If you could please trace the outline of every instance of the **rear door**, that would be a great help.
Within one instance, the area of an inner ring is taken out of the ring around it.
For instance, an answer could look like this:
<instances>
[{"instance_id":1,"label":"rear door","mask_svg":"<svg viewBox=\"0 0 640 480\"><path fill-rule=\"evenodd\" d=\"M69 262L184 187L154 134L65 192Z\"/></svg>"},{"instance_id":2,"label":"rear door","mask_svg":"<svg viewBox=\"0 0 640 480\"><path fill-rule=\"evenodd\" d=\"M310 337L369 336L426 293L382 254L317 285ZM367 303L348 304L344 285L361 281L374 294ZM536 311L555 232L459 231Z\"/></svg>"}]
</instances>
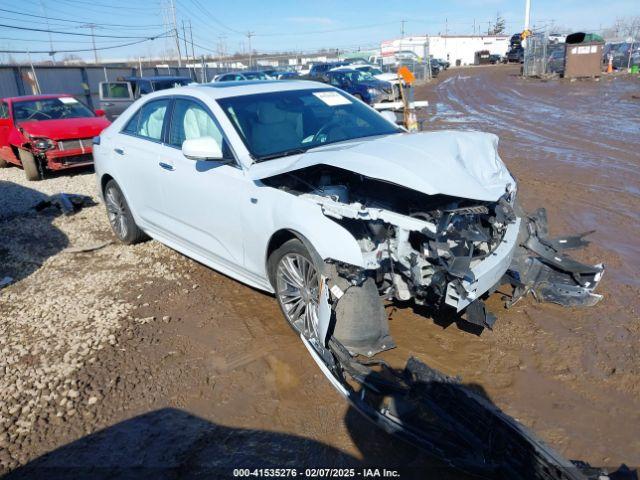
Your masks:
<instances>
[{"instance_id":1,"label":"rear door","mask_svg":"<svg viewBox=\"0 0 640 480\"><path fill-rule=\"evenodd\" d=\"M130 207L142 227L149 229L158 229L163 223L162 219L164 215L162 209L163 201L159 182L164 150L163 141L171 98L167 97L149 101L140 107L110 144L113 148L112 156L114 160L115 176L121 185Z\"/></svg>"},{"instance_id":2,"label":"rear door","mask_svg":"<svg viewBox=\"0 0 640 480\"><path fill-rule=\"evenodd\" d=\"M130 82L121 81L119 82L100 82L99 87L99 100L100 108L104 110L108 119L112 121L120 115L127 107L133 103L134 97L132 86Z\"/></svg>"}]
</instances>

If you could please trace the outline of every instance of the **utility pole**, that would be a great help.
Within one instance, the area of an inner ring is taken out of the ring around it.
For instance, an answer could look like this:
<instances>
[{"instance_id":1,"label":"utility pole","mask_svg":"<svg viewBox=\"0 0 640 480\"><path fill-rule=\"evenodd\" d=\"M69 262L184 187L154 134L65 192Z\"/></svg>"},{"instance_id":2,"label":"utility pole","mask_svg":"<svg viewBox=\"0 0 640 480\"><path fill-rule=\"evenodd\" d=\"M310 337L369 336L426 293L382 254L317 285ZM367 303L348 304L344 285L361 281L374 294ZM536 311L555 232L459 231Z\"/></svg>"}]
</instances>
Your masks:
<instances>
[{"instance_id":1,"label":"utility pole","mask_svg":"<svg viewBox=\"0 0 640 480\"><path fill-rule=\"evenodd\" d=\"M91 23L87 25L91 30L91 34L93 51L94 55L94 62L97 66L98 62L98 58L96 46L95 41L94 30L96 26L95 24Z\"/></svg>"},{"instance_id":2,"label":"utility pole","mask_svg":"<svg viewBox=\"0 0 640 480\"><path fill-rule=\"evenodd\" d=\"M405 26L406 20L402 19L404 20L401 20L401 38L404 39L405 33Z\"/></svg>"},{"instance_id":3,"label":"utility pole","mask_svg":"<svg viewBox=\"0 0 640 480\"><path fill-rule=\"evenodd\" d=\"M185 54L187 62L186 62L188 66L189 63L189 52L187 44L187 39L184 20L182 20L182 29L184 45Z\"/></svg>"},{"instance_id":4,"label":"utility pole","mask_svg":"<svg viewBox=\"0 0 640 480\"><path fill-rule=\"evenodd\" d=\"M445 18L445 36L448 36L448 20L449 19Z\"/></svg>"},{"instance_id":5,"label":"utility pole","mask_svg":"<svg viewBox=\"0 0 640 480\"><path fill-rule=\"evenodd\" d=\"M51 30L50 29L49 20L46 10L45 5L43 0L40 0L40 4L42 12L45 17L46 20L47 30ZM55 56L52 39L51 32L49 31L48 34L50 49L50 53L49 53L52 58L54 65L55 63Z\"/></svg>"},{"instance_id":6,"label":"utility pole","mask_svg":"<svg viewBox=\"0 0 640 480\"><path fill-rule=\"evenodd\" d=\"M182 63L180 45L177 25L175 5L174 0L170 0L170 7L172 15L175 39L177 49L178 57L178 66L182 68Z\"/></svg>"},{"instance_id":7,"label":"utility pole","mask_svg":"<svg viewBox=\"0 0 640 480\"><path fill-rule=\"evenodd\" d=\"M524 28L523 32L528 32L530 28L530 16L531 0L525 0L525 11ZM527 40L526 35L525 37L522 41L522 46L526 49L527 44Z\"/></svg>"},{"instance_id":8,"label":"utility pole","mask_svg":"<svg viewBox=\"0 0 640 480\"><path fill-rule=\"evenodd\" d=\"M189 29L190 33L191 49L192 57L194 64L194 73L195 71L195 67L196 59L194 45L193 38L193 34L191 20L189 20Z\"/></svg>"},{"instance_id":9,"label":"utility pole","mask_svg":"<svg viewBox=\"0 0 640 480\"><path fill-rule=\"evenodd\" d=\"M249 68L253 67L252 66L252 48L251 39L254 35L255 37L255 32L249 31L248 31L246 37L247 35L248 40L249 58Z\"/></svg>"}]
</instances>

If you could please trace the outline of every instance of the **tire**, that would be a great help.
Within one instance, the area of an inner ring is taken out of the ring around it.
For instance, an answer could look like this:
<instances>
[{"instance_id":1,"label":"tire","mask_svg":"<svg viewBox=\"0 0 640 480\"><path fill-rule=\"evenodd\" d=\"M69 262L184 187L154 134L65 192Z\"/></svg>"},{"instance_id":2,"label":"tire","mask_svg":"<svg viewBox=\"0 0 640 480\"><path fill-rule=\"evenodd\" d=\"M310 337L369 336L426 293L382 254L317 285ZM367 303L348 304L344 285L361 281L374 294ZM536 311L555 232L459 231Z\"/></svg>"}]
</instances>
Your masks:
<instances>
[{"instance_id":1,"label":"tire","mask_svg":"<svg viewBox=\"0 0 640 480\"><path fill-rule=\"evenodd\" d=\"M274 251L270 256L267 263L269 277L274 288L277 301L286 320L296 333L304 335L307 339L318 338L318 320L317 316L318 308L320 280L319 271L307 249L297 237L286 242ZM296 277L293 272L297 271L300 275Z\"/></svg>"},{"instance_id":2,"label":"tire","mask_svg":"<svg viewBox=\"0 0 640 480\"><path fill-rule=\"evenodd\" d=\"M0 158L0 168L7 168L11 165L5 160Z\"/></svg>"},{"instance_id":3,"label":"tire","mask_svg":"<svg viewBox=\"0 0 640 480\"><path fill-rule=\"evenodd\" d=\"M138 243L148 238L144 232L136 225L130 209L122 191L114 180L109 180L106 185L104 191L105 204L110 225L114 233L118 240L125 244L133 244Z\"/></svg>"},{"instance_id":4,"label":"tire","mask_svg":"<svg viewBox=\"0 0 640 480\"><path fill-rule=\"evenodd\" d=\"M31 152L21 149L18 150L20 160L27 180L32 181L37 181L42 179L41 172L39 168L38 163L34 156Z\"/></svg>"},{"instance_id":5,"label":"tire","mask_svg":"<svg viewBox=\"0 0 640 480\"><path fill-rule=\"evenodd\" d=\"M354 93L353 96L359 100L364 102L364 100L362 96L363 95L357 94L359 93Z\"/></svg>"}]
</instances>

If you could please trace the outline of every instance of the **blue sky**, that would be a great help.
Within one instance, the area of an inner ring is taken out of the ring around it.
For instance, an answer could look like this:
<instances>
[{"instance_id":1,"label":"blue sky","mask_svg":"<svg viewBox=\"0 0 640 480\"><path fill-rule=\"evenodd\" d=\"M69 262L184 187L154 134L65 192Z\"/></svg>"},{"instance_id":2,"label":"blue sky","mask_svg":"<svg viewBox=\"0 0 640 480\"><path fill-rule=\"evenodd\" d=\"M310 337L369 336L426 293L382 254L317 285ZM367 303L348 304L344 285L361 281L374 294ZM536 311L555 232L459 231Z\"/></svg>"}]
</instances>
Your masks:
<instances>
[{"instance_id":1,"label":"blue sky","mask_svg":"<svg viewBox=\"0 0 640 480\"><path fill-rule=\"evenodd\" d=\"M485 31L498 12L506 19L509 33L522 31L525 0L470 0L426 1L386 0L382 1L294 0L267 1L253 0L174 0L178 25L181 31L183 21L192 23L196 55L223 51L228 53L248 51L247 31L253 32L252 48L260 52L273 52L287 50L307 51L322 47L348 49L373 47L382 40L398 37L401 32L401 21L405 20L404 28L407 35L430 33L470 34L474 31ZM133 42L162 32L167 21L169 0L0 0L0 24L18 28L0 27L0 50L28 50L32 52L49 49L49 33L19 30L23 27L55 30L85 34L91 31L83 22L96 24L95 35L105 35L95 39L98 48ZM640 15L640 0L616 0L605 2L585 0L532 0L532 24L537 26L550 25L594 31L611 25L617 17ZM127 47L100 51L98 56L103 59L160 56L164 50L176 48L172 39L160 39ZM53 33L50 38L55 50L82 50L91 48L91 38ZM38 60L48 58L47 54L32 53L31 57ZM75 53L86 59L93 59L93 52ZM25 54L13 54L14 59L25 59ZM8 55L0 53L0 61L8 61ZM65 53L57 53L59 60Z\"/></svg>"}]
</instances>

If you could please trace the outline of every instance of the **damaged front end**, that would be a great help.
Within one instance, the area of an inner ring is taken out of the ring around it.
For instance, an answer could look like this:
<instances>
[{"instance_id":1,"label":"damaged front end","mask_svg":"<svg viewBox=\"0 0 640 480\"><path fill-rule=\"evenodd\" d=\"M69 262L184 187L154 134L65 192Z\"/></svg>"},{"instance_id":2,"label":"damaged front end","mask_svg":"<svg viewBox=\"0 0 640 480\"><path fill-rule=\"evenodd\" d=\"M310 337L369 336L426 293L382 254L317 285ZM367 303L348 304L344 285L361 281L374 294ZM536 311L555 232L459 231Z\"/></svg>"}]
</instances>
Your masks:
<instances>
[{"instance_id":1,"label":"damaged front end","mask_svg":"<svg viewBox=\"0 0 640 480\"><path fill-rule=\"evenodd\" d=\"M508 184L497 201L479 201L442 195L428 195L331 166L318 165L264 179L264 183L318 204L324 214L348 230L360 246L365 266L357 267L328 258L322 259L317 338L300 336L317 363L338 390L363 414L391 433L398 434L456 468L497 478L584 478L575 466L558 455L523 427L471 389L412 358L403 370L396 370L374 356L396 346L389 332L383 300L410 301L441 313L464 314L468 322L491 329L496 317L486 309L483 299L507 282L515 289L506 302L509 307L530 292L538 299L570 306L595 304L602 296L592 293L602 276L603 265L587 266L567 257L562 251L587 245L583 236L552 239L548 236L544 209L530 216L518 213L515 184Z\"/></svg>"}]
</instances>

